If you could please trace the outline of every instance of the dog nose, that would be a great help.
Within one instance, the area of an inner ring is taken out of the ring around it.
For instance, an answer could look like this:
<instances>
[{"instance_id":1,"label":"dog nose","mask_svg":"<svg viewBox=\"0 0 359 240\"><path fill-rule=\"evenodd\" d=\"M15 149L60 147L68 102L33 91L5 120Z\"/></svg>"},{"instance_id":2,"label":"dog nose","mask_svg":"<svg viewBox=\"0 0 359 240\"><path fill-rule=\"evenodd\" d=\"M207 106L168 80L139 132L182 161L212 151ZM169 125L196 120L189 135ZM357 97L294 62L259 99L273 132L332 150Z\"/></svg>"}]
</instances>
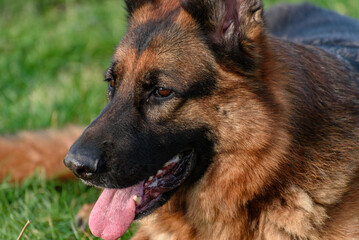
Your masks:
<instances>
[{"instance_id":1,"label":"dog nose","mask_svg":"<svg viewBox=\"0 0 359 240\"><path fill-rule=\"evenodd\" d=\"M90 179L98 170L100 159L101 158L93 158L89 156L86 155L76 154L69 152L65 158L64 161L65 166L67 167L78 177L85 180Z\"/></svg>"}]
</instances>

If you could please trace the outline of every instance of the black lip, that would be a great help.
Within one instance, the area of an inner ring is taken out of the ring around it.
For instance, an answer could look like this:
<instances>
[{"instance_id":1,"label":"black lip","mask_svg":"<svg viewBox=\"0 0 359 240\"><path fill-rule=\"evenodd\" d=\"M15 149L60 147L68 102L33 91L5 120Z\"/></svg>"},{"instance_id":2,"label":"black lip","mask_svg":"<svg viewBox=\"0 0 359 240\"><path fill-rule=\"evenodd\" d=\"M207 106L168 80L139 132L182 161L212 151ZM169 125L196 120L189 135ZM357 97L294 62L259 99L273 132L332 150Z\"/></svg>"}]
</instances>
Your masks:
<instances>
[{"instance_id":1,"label":"black lip","mask_svg":"<svg viewBox=\"0 0 359 240\"><path fill-rule=\"evenodd\" d=\"M184 184L189 177L193 171L194 167L196 164L196 160L197 155L195 151L192 149L188 151L184 151L184 161L185 167L184 171L183 176L180 177L180 181L175 185L174 185L166 191L162 192L158 197L150 201L144 209L137 212L137 210L136 209L135 220L139 219L150 214L155 210L165 204L177 190L180 187Z\"/></svg>"}]
</instances>

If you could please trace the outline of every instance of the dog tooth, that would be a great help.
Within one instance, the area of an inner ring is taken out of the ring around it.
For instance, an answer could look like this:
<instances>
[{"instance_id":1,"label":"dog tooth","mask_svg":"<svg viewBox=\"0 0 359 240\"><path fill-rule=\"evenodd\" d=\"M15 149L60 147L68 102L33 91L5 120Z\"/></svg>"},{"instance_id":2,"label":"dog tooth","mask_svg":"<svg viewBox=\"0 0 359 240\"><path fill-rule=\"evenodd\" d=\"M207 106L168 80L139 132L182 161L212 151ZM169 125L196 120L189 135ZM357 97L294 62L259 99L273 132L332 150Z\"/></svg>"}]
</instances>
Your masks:
<instances>
[{"instance_id":1,"label":"dog tooth","mask_svg":"<svg viewBox=\"0 0 359 240\"><path fill-rule=\"evenodd\" d=\"M163 167L164 168L169 166L173 163L174 163L176 162L168 161L170 162L166 162Z\"/></svg>"},{"instance_id":2,"label":"dog tooth","mask_svg":"<svg viewBox=\"0 0 359 240\"><path fill-rule=\"evenodd\" d=\"M180 158L179 154L177 155L172 159L170 161L171 163L175 163L179 162Z\"/></svg>"},{"instance_id":3,"label":"dog tooth","mask_svg":"<svg viewBox=\"0 0 359 240\"><path fill-rule=\"evenodd\" d=\"M152 176L150 176L148 180L149 183L151 181L155 178Z\"/></svg>"},{"instance_id":4,"label":"dog tooth","mask_svg":"<svg viewBox=\"0 0 359 240\"><path fill-rule=\"evenodd\" d=\"M164 172L162 170L158 170L156 175L158 176L162 174Z\"/></svg>"},{"instance_id":5,"label":"dog tooth","mask_svg":"<svg viewBox=\"0 0 359 240\"><path fill-rule=\"evenodd\" d=\"M142 201L142 197L137 197L139 196L135 195L133 197L134 202L135 200L136 205L139 205L141 202Z\"/></svg>"},{"instance_id":6,"label":"dog tooth","mask_svg":"<svg viewBox=\"0 0 359 240\"><path fill-rule=\"evenodd\" d=\"M164 167L166 167L173 163L175 163L179 162L180 158L179 155L177 155L174 157L169 161L165 163Z\"/></svg>"}]
</instances>

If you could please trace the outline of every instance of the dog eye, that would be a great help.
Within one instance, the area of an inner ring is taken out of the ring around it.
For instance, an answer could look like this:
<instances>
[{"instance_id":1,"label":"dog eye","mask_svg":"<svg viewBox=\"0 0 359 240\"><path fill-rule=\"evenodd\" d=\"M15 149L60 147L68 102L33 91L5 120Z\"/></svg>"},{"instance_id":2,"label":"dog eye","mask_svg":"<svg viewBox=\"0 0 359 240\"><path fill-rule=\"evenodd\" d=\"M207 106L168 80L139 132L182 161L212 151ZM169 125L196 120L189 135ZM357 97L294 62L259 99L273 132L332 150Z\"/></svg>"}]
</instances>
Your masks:
<instances>
[{"instance_id":1,"label":"dog eye","mask_svg":"<svg viewBox=\"0 0 359 240\"><path fill-rule=\"evenodd\" d=\"M108 82L109 83L109 87L114 88L115 88L115 80L113 79L109 79Z\"/></svg>"},{"instance_id":2,"label":"dog eye","mask_svg":"<svg viewBox=\"0 0 359 240\"><path fill-rule=\"evenodd\" d=\"M108 90L109 90L113 91L115 88L116 84L116 80L112 78L106 78L105 81L108 82Z\"/></svg>"},{"instance_id":3,"label":"dog eye","mask_svg":"<svg viewBox=\"0 0 359 240\"><path fill-rule=\"evenodd\" d=\"M171 90L160 87L161 88L157 88L154 93L155 96L157 97L166 98L164 97L169 97L173 92Z\"/></svg>"},{"instance_id":4,"label":"dog eye","mask_svg":"<svg viewBox=\"0 0 359 240\"><path fill-rule=\"evenodd\" d=\"M113 95L115 90L116 82L114 79L110 78L106 78L105 81L108 82L107 95L107 99L109 102L111 98L112 100Z\"/></svg>"}]
</instances>

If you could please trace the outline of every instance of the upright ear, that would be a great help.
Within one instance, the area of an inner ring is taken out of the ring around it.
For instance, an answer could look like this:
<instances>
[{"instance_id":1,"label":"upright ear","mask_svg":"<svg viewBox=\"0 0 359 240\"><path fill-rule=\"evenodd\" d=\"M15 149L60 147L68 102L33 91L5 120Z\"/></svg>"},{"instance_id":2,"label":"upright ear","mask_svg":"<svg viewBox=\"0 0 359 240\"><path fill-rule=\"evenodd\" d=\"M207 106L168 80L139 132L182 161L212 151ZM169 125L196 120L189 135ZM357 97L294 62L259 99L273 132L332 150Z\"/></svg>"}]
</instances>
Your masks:
<instances>
[{"instance_id":1,"label":"upright ear","mask_svg":"<svg viewBox=\"0 0 359 240\"><path fill-rule=\"evenodd\" d=\"M222 52L224 55L237 57L237 61L244 60L250 61L257 56L260 51L260 46L264 24L263 17L263 6L261 0L180 0L182 8L188 12L201 26L208 36L209 40L216 48L216 52ZM242 59L246 56L251 59Z\"/></svg>"}]
</instances>

